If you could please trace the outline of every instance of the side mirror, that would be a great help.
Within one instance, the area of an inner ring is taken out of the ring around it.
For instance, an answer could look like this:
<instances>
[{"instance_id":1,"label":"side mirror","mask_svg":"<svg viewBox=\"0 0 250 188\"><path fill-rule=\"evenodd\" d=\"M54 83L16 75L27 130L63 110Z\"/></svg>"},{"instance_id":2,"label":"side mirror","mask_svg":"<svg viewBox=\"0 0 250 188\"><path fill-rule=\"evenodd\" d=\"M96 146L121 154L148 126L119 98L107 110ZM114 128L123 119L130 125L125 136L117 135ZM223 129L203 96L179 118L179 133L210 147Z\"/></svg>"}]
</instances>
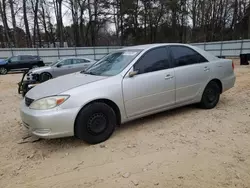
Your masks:
<instances>
[{"instance_id":1,"label":"side mirror","mask_svg":"<svg viewBox=\"0 0 250 188\"><path fill-rule=\"evenodd\" d=\"M58 67L58 68L62 66L60 63L55 66Z\"/></svg>"},{"instance_id":2,"label":"side mirror","mask_svg":"<svg viewBox=\"0 0 250 188\"><path fill-rule=\"evenodd\" d=\"M138 74L138 71L133 71L129 73L129 77L133 77Z\"/></svg>"}]
</instances>

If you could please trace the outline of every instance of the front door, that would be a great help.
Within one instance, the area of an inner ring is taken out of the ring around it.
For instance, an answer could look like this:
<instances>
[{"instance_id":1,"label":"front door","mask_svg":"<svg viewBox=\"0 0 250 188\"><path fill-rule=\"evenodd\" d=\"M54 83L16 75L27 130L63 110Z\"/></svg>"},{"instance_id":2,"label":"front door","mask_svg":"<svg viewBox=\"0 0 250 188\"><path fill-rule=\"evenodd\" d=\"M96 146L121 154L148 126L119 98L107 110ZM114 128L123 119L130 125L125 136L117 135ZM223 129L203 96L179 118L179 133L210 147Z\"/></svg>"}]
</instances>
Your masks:
<instances>
[{"instance_id":1,"label":"front door","mask_svg":"<svg viewBox=\"0 0 250 188\"><path fill-rule=\"evenodd\" d=\"M65 59L61 61L54 67L53 68L53 73L54 77L56 77L72 73L72 67L73 69L72 63L72 59Z\"/></svg>"},{"instance_id":2,"label":"front door","mask_svg":"<svg viewBox=\"0 0 250 188\"><path fill-rule=\"evenodd\" d=\"M170 47L172 58L173 58L174 70L176 78L176 104L180 104L191 103L192 101L197 102L198 96L201 96L202 92L203 92L204 86L209 81L210 77L210 69L211 67L209 62L200 54L194 50L188 47L184 46L180 46L176 45L177 46L172 46Z\"/></svg>"},{"instance_id":3,"label":"front door","mask_svg":"<svg viewBox=\"0 0 250 188\"><path fill-rule=\"evenodd\" d=\"M173 69L170 66L170 60L167 49L164 47L160 47L151 50L145 53L134 65L131 71L139 71L135 76L131 77L128 75L125 76L123 82L123 89L125 108L128 117L138 116L137 115L150 113L175 104L175 77Z\"/></svg>"},{"instance_id":4,"label":"front door","mask_svg":"<svg viewBox=\"0 0 250 188\"><path fill-rule=\"evenodd\" d=\"M22 69L23 67L23 65L20 61L20 56L15 56L11 57L8 61L8 69L12 70L17 69Z\"/></svg>"}]
</instances>

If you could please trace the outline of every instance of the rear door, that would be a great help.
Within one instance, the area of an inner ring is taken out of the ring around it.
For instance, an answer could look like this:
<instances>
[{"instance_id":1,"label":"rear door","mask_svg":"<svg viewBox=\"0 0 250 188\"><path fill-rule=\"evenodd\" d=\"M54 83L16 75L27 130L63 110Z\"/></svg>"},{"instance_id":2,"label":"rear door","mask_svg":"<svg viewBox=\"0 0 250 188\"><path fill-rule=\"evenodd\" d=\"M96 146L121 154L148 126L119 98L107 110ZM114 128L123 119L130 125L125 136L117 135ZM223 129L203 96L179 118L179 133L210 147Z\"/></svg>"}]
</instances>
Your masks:
<instances>
[{"instance_id":1,"label":"rear door","mask_svg":"<svg viewBox=\"0 0 250 188\"><path fill-rule=\"evenodd\" d=\"M7 64L8 69L22 69L23 67L23 66L20 61L20 56L15 56L11 57L8 61L8 66Z\"/></svg>"},{"instance_id":2,"label":"rear door","mask_svg":"<svg viewBox=\"0 0 250 188\"><path fill-rule=\"evenodd\" d=\"M134 65L131 71L139 71L135 76L131 77L128 75L125 76L123 80L123 91L125 107L128 118L129 117L150 113L155 111L160 110L175 103L175 80L174 71L170 64L170 58L166 47L159 47L151 50L145 53Z\"/></svg>"},{"instance_id":3,"label":"rear door","mask_svg":"<svg viewBox=\"0 0 250 188\"><path fill-rule=\"evenodd\" d=\"M75 58L77 59L73 59L72 62L73 63L72 72L76 72L84 70L89 66L89 61L84 59L78 58L80 59Z\"/></svg>"},{"instance_id":4,"label":"rear door","mask_svg":"<svg viewBox=\"0 0 250 188\"><path fill-rule=\"evenodd\" d=\"M25 55L24 56L20 56L20 66L23 68L27 69L32 67L32 63L33 59L32 61L33 56Z\"/></svg>"},{"instance_id":5,"label":"rear door","mask_svg":"<svg viewBox=\"0 0 250 188\"><path fill-rule=\"evenodd\" d=\"M194 101L198 102L197 99L199 99L200 94L202 94L204 87L207 83L210 78L211 64L200 54L191 48L184 46L178 45L170 46L171 54L174 67L176 85L176 104L188 103Z\"/></svg>"}]
</instances>

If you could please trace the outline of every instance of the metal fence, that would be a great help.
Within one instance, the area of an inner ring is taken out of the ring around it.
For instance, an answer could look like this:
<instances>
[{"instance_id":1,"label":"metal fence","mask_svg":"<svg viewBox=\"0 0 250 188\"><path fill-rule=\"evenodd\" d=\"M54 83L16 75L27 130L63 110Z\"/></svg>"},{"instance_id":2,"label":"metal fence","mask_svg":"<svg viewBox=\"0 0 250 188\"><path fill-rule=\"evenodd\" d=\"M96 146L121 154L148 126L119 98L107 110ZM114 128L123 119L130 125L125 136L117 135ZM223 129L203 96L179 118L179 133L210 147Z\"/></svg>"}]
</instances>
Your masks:
<instances>
[{"instance_id":1,"label":"metal fence","mask_svg":"<svg viewBox=\"0 0 250 188\"><path fill-rule=\"evenodd\" d=\"M93 59L97 60L101 58L108 53L116 50L122 48L121 46L105 46L101 47L92 47L60 48L0 48L0 57L1 59L9 57L15 55L38 55L43 59L45 63L50 63L60 58L76 56L79 57L84 57ZM193 43L191 44L211 53L217 56L222 56L239 57L239 54L250 53L250 40L234 40L230 41L211 42L197 43Z\"/></svg>"},{"instance_id":2,"label":"metal fence","mask_svg":"<svg viewBox=\"0 0 250 188\"><path fill-rule=\"evenodd\" d=\"M212 42L196 43L192 43L193 46L196 46L217 56L235 57L239 57L240 54L243 54L250 53L250 40L248 39L246 40L236 40L226 41Z\"/></svg>"},{"instance_id":3,"label":"metal fence","mask_svg":"<svg viewBox=\"0 0 250 188\"><path fill-rule=\"evenodd\" d=\"M76 56L77 57L84 57L97 60L101 58L105 55L111 52L121 48L122 47L116 46L104 46L102 47L91 47L63 48L4 48L0 49L0 59L4 59L11 56L20 55L37 55L41 57L45 63L50 63L55 61L61 58Z\"/></svg>"}]
</instances>

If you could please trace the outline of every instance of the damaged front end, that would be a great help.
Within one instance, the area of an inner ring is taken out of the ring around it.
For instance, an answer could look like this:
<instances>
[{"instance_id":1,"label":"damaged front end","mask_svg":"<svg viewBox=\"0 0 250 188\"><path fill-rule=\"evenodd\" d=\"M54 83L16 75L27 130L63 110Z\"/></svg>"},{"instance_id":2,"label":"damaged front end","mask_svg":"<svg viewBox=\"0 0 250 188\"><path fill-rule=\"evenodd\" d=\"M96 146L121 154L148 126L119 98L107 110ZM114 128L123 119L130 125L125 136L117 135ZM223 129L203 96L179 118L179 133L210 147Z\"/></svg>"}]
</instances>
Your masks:
<instances>
[{"instance_id":1,"label":"damaged front end","mask_svg":"<svg viewBox=\"0 0 250 188\"><path fill-rule=\"evenodd\" d=\"M18 84L18 93L23 95L22 96L24 97L27 92L35 86L39 84L40 83L41 83L39 78L39 74L30 73L29 70L28 70L24 72L21 80Z\"/></svg>"}]
</instances>

